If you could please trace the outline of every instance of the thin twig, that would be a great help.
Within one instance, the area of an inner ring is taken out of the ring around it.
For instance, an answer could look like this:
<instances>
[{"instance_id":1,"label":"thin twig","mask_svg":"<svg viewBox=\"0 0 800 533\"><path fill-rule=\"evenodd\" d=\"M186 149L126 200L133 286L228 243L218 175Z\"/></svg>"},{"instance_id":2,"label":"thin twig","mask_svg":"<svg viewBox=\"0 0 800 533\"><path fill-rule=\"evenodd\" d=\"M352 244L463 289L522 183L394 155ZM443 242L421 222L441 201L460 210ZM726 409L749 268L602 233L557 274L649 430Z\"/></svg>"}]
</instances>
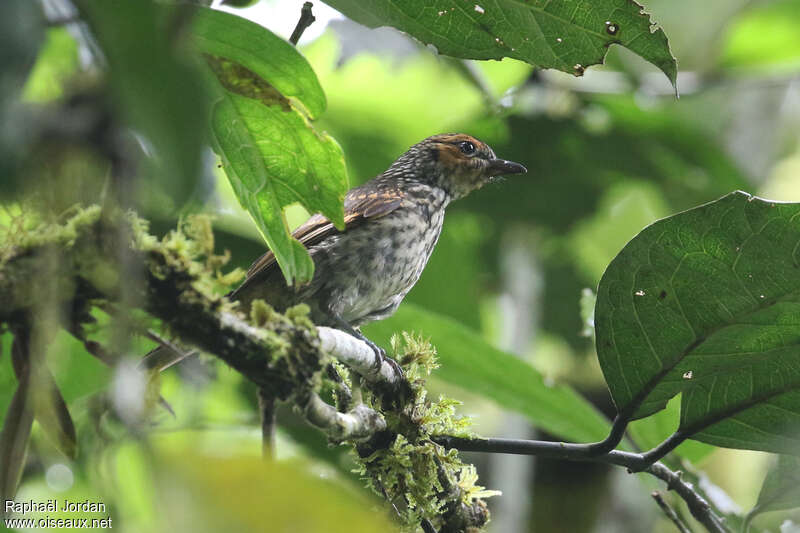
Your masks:
<instances>
[{"instance_id":1,"label":"thin twig","mask_svg":"<svg viewBox=\"0 0 800 533\"><path fill-rule=\"evenodd\" d=\"M453 448L463 451L472 451L490 453L506 453L524 455L532 455L570 460L606 463L624 467L633 472L646 472L666 482L668 490L674 490L686 503L692 515L712 533L725 533L729 531L705 499L689 484L681 480L680 474L671 470L662 463L648 464L642 454L613 450L603 454L597 454L593 445L516 439L480 438L466 438L447 436L433 436L432 440L448 448Z\"/></svg>"},{"instance_id":2,"label":"thin twig","mask_svg":"<svg viewBox=\"0 0 800 533\"><path fill-rule=\"evenodd\" d=\"M683 522L672 507L665 501L662 494L658 491L653 491L651 495L668 519L674 523L680 533L692 533Z\"/></svg>"},{"instance_id":3,"label":"thin twig","mask_svg":"<svg viewBox=\"0 0 800 533\"><path fill-rule=\"evenodd\" d=\"M315 18L312 13L312 2L305 2L301 10L301 16L289 40L291 44L296 45L304 32L315 20Z\"/></svg>"},{"instance_id":4,"label":"thin twig","mask_svg":"<svg viewBox=\"0 0 800 533\"><path fill-rule=\"evenodd\" d=\"M679 472L672 471L663 464L659 462L648 467L645 471L664 481L667 485L668 490L674 490L686 503L693 517L701 523L709 532L716 533L728 533L729 531L722 521L716 514L706 500L695 490L691 484L687 483L682 480Z\"/></svg>"},{"instance_id":5,"label":"thin twig","mask_svg":"<svg viewBox=\"0 0 800 533\"><path fill-rule=\"evenodd\" d=\"M150 329L146 329L143 333L149 339L159 344L159 348L152 351L145 356L140 363L140 368L145 368L158 371L160 372L197 353L196 351L187 351Z\"/></svg>"},{"instance_id":6,"label":"thin twig","mask_svg":"<svg viewBox=\"0 0 800 533\"><path fill-rule=\"evenodd\" d=\"M52 27L65 26L71 24L83 22L79 15L76 14L67 16L49 19L45 22L48 27Z\"/></svg>"},{"instance_id":7,"label":"thin twig","mask_svg":"<svg viewBox=\"0 0 800 533\"><path fill-rule=\"evenodd\" d=\"M260 415L261 419L262 437L262 456L266 459L275 459L275 437L276 415L276 398L268 391L264 387L259 387L257 395Z\"/></svg>"}]
</instances>

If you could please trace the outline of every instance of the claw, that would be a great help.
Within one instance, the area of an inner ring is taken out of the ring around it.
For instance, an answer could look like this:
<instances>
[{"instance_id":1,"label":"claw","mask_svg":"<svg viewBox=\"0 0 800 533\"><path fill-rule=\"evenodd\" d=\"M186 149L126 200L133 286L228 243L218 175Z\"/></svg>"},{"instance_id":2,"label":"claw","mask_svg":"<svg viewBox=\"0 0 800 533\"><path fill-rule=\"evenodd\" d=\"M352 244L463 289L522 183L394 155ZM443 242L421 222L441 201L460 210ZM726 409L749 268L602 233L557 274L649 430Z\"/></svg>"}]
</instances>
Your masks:
<instances>
[{"instance_id":1,"label":"claw","mask_svg":"<svg viewBox=\"0 0 800 533\"><path fill-rule=\"evenodd\" d=\"M403 371L399 365L394 359L387 357L385 358L386 362L390 364L394 370L398 378L398 380L402 380L404 378L404 374Z\"/></svg>"},{"instance_id":2,"label":"claw","mask_svg":"<svg viewBox=\"0 0 800 533\"><path fill-rule=\"evenodd\" d=\"M375 355L373 366L373 372L378 373L382 365L383 361L387 359L386 356L385 351L380 347L371 341L365 338L364 340L370 347L373 351Z\"/></svg>"},{"instance_id":3,"label":"claw","mask_svg":"<svg viewBox=\"0 0 800 533\"><path fill-rule=\"evenodd\" d=\"M378 373L383 363L386 362L392 367L398 379L402 379L404 377L404 373L397 362L391 358L386 356L386 351L371 341L365 338L365 342L370 346L376 355L374 364L373 365L373 372Z\"/></svg>"},{"instance_id":4,"label":"claw","mask_svg":"<svg viewBox=\"0 0 800 533\"><path fill-rule=\"evenodd\" d=\"M404 374L397 362L387 356L384 350L361 333L358 327L353 327L338 315L332 312L331 317L338 328L363 341L372 349L375 354L375 359L373 365L372 372L376 374L380 372L381 367L384 361L387 361L393 369L399 381L404 378Z\"/></svg>"}]
</instances>

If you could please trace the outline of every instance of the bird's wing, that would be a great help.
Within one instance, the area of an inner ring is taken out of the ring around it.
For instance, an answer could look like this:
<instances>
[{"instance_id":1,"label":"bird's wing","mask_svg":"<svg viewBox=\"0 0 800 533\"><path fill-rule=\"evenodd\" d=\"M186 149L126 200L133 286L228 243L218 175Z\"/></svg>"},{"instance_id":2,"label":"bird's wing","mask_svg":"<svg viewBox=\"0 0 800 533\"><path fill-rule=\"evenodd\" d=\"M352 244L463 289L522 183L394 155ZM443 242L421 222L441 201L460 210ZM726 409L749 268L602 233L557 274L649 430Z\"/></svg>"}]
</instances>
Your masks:
<instances>
[{"instance_id":1,"label":"bird's wing","mask_svg":"<svg viewBox=\"0 0 800 533\"><path fill-rule=\"evenodd\" d=\"M369 220L379 218L392 212L402 205L404 198L404 194L400 189L366 190L360 187L350 191L346 196L344 206L345 232ZM318 214L313 216L293 232L293 237L298 240L308 249L332 235L342 233L324 216ZM252 263L248 270L246 279L239 288L234 291L233 296L256 278L264 279L279 267L273 252L269 251Z\"/></svg>"}]
</instances>

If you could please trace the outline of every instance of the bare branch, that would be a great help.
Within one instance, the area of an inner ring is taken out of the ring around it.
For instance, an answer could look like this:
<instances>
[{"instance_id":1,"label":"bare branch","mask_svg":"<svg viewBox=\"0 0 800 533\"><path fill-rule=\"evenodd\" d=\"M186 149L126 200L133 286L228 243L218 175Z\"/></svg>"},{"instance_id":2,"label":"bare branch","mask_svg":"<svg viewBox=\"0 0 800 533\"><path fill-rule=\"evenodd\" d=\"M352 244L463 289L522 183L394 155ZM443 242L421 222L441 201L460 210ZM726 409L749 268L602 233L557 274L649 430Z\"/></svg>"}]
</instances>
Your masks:
<instances>
[{"instance_id":1,"label":"bare branch","mask_svg":"<svg viewBox=\"0 0 800 533\"><path fill-rule=\"evenodd\" d=\"M340 413L332 406L323 401L317 394L312 392L308 395L308 400L303 410L306 419L314 425L326 431L329 436L336 441L351 440L364 440L370 438L376 433L386 429L386 423L381 415L363 404L358 405L347 413Z\"/></svg>"},{"instance_id":2,"label":"bare branch","mask_svg":"<svg viewBox=\"0 0 800 533\"><path fill-rule=\"evenodd\" d=\"M631 472L644 471L666 482L668 490L674 490L686 503L692 515L712 533L725 533L729 531L705 499L688 483L681 480L680 474L669 469L662 463L649 464L642 454L613 450L603 454L597 454L592 444L581 444L515 439L496 439L466 438L446 436L434 436L434 441L448 448L455 448L462 451L473 451L491 453L504 453L539 456L571 460L607 463L625 467Z\"/></svg>"},{"instance_id":3,"label":"bare branch","mask_svg":"<svg viewBox=\"0 0 800 533\"><path fill-rule=\"evenodd\" d=\"M648 467L645 471L666 482L668 490L674 490L686 503L692 515L711 533L728 533L729 531L722 521L716 514L706 500L695 490L691 484L687 483L682 480L679 472L672 471L663 464L659 462Z\"/></svg>"},{"instance_id":4,"label":"bare branch","mask_svg":"<svg viewBox=\"0 0 800 533\"><path fill-rule=\"evenodd\" d=\"M296 45L305 30L316 20L312 13L313 4L310 2L305 2L301 10L301 16L289 40L291 44Z\"/></svg>"},{"instance_id":5,"label":"bare branch","mask_svg":"<svg viewBox=\"0 0 800 533\"><path fill-rule=\"evenodd\" d=\"M680 533L692 533L683 522L672 507L665 501L662 494L655 490L651 495L668 519L672 521L676 526Z\"/></svg>"}]
</instances>

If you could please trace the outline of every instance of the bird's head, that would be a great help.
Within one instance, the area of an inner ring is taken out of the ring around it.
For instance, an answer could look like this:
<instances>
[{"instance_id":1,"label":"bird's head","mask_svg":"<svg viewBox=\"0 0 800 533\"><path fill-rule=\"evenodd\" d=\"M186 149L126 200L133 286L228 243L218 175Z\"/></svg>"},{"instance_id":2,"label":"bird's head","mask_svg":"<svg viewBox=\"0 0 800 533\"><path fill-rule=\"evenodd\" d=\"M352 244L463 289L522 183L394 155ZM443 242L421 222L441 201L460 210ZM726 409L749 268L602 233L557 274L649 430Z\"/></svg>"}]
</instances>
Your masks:
<instances>
[{"instance_id":1,"label":"bird's head","mask_svg":"<svg viewBox=\"0 0 800 533\"><path fill-rule=\"evenodd\" d=\"M465 134L441 134L430 137L414 145L393 164L390 170L407 175L410 169L416 174L415 178L444 189L454 199L458 199L481 187L501 175L524 173L528 171L523 165L496 157L494 152L488 145L477 139Z\"/></svg>"}]
</instances>

